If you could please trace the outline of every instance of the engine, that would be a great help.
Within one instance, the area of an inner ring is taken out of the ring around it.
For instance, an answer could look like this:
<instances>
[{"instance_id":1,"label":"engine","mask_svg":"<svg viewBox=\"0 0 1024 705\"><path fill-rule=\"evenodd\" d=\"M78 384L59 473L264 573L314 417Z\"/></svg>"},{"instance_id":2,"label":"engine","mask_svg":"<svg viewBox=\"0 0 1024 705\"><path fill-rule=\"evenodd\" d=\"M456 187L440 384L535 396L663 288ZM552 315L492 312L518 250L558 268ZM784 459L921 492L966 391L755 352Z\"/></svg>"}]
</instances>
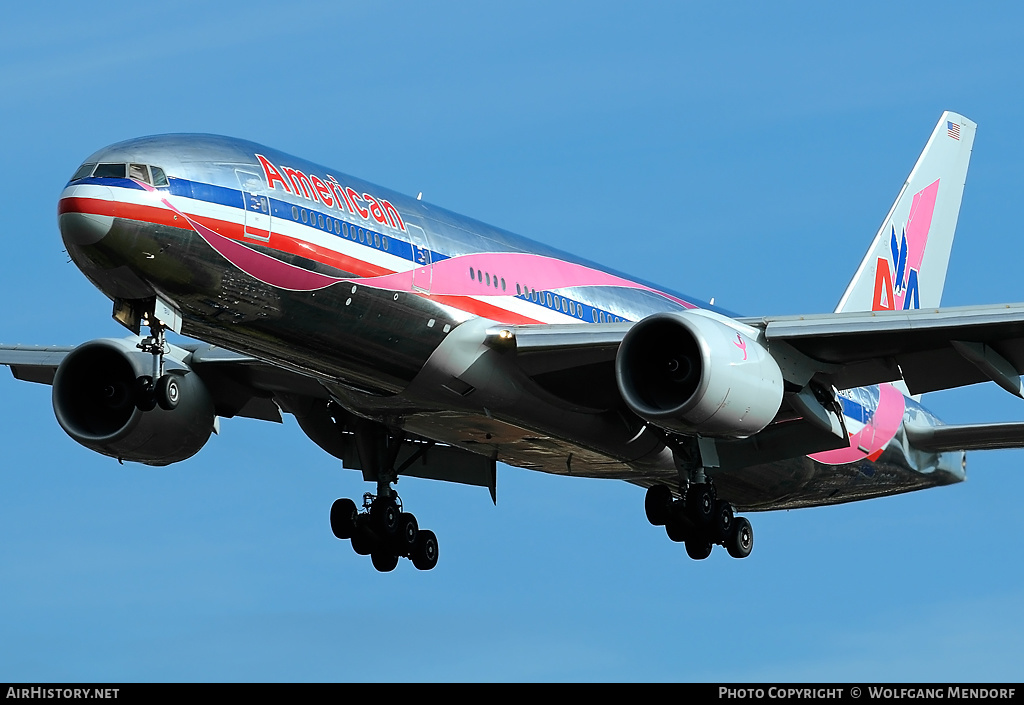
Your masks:
<instances>
[{"instance_id":1,"label":"engine","mask_svg":"<svg viewBox=\"0 0 1024 705\"><path fill-rule=\"evenodd\" d=\"M780 407L783 394L783 378L779 366L769 352L755 339L710 312L653 314L634 325L621 342L615 363L617 385L625 402L636 414L656 425L670 430L711 436L744 437L757 433L773 420Z\"/></svg>"},{"instance_id":2,"label":"engine","mask_svg":"<svg viewBox=\"0 0 1024 705\"><path fill-rule=\"evenodd\" d=\"M176 407L169 411L159 406L142 412L136 404L140 377L152 374L153 357L134 348L130 341L103 339L84 343L66 356L58 368L54 377L52 395L54 412L59 423L72 439L92 450L116 458L157 466L166 465L190 458L205 445L213 429L215 418L214 404L208 391L198 376L181 363L165 357L166 374L175 375L180 393Z\"/></svg>"}]
</instances>

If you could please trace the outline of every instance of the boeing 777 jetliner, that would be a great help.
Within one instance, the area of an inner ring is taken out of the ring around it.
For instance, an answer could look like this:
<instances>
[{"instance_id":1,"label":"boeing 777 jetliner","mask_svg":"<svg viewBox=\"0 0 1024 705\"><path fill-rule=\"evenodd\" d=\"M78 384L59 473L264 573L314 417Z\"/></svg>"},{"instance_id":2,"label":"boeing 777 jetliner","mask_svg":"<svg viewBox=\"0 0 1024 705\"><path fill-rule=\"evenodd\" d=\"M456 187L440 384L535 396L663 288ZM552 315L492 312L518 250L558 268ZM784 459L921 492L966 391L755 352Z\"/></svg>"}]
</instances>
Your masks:
<instances>
[{"instance_id":1,"label":"boeing 777 jetliner","mask_svg":"<svg viewBox=\"0 0 1024 705\"><path fill-rule=\"evenodd\" d=\"M51 385L57 423L79 444L119 460L166 466L199 453L222 416L278 421L292 413L311 440L377 486L360 503L339 498L329 512L332 531L382 571L393 570L402 556L426 571L438 562L438 540L402 504L392 485L403 475L483 486L496 498L496 462L547 472L619 479L647 488L646 516L696 559L706 558L717 543L738 559L750 554L754 540L750 522L734 513L817 506L895 494L964 480L965 450L1024 446L1024 424L945 426L918 403L922 393L990 380L1021 397L1024 366L1024 304L945 309L939 306L976 128L972 120L944 112L833 314L742 317L336 171L250 142L209 135L165 135L130 140L99 150L76 170L58 201L59 227L69 255L87 278L113 301L113 316L133 334L125 339L97 339L72 347L0 346L0 360L19 379ZM166 341L168 329L202 342L178 346Z\"/></svg>"}]
</instances>

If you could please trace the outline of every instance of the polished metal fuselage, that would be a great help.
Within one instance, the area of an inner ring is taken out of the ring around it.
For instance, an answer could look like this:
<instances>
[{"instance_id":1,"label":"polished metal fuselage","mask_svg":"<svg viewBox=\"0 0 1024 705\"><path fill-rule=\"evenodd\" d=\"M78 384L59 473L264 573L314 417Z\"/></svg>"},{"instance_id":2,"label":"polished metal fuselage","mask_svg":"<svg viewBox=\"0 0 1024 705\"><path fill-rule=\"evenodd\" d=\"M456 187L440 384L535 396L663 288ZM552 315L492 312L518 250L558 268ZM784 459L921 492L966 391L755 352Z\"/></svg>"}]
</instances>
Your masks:
<instances>
[{"instance_id":1,"label":"polished metal fuselage","mask_svg":"<svg viewBox=\"0 0 1024 705\"><path fill-rule=\"evenodd\" d=\"M587 397L579 388L614 389L609 367L600 365L559 375L528 376L497 351L478 349L484 331L497 323L578 323L636 321L652 313L696 308L696 300L341 173L252 143L207 135L167 135L128 141L98 151L83 163L155 165L166 173L170 185L144 190L127 179L84 178L69 183L61 199L61 230L70 255L89 280L113 300L159 297L181 310L184 334L315 377L351 411L399 425L419 435L481 453L513 465L555 473L620 479L643 485L677 481L677 470L661 432L625 411L614 399ZM721 495L743 510L772 509L833 504L956 482L964 478L962 453L920 453L910 446L901 427L879 457L835 465L803 457L710 472ZM193 219L247 249L242 254L323 276L324 286L287 287L219 250L185 221ZM462 378L472 392L446 387L439 367L455 365L465 356ZM574 272L561 287L530 287L531 275L545 283L545 267ZM912 399L905 399L905 419L920 425L938 421ZM264 162L307 176L310 189L304 195L301 178L275 183ZM392 204L399 217L364 217L372 202ZM317 197L314 176L341 186ZM161 197L174 204L174 213L161 206ZM562 394L571 375L574 394ZM408 279L387 278L405 270Z\"/></svg>"}]
</instances>

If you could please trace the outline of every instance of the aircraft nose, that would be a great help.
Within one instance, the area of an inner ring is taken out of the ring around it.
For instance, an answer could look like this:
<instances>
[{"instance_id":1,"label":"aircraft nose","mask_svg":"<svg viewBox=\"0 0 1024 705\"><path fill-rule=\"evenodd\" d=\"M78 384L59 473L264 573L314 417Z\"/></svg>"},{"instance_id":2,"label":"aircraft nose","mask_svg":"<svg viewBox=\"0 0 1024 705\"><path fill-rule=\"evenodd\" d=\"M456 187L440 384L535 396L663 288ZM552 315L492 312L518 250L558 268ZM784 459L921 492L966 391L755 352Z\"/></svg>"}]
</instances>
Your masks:
<instances>
[{"instance_id":1,"label":"aircraft nose","mask_svg":"<svg viewBox=\"0 0 1024 705\"><path fill-rule=\"evenodd\" d=\"M108 234L113 224L113 216L90 212L96 209L90 209L86 200L75 196L74 188L68 188L62 196L58 210L58 225L66 245L86 246L95 244ZM91 194L93 201L97 195L102 197L97 200L114 201L113 194L109 188L100 187L105 194ZM98 190L94 185L93 190Z\"/></svg>"}]
</instances>

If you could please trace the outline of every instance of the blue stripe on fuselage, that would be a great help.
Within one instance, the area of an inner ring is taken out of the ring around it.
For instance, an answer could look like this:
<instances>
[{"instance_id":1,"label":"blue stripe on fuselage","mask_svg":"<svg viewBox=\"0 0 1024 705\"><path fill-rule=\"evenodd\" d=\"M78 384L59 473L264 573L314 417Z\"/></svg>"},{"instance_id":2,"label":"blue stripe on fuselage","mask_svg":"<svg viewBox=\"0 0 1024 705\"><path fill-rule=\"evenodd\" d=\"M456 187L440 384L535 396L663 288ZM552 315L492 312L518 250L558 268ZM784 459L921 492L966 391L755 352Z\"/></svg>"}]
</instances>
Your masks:
<instances>
[{"instance_id":1,"label":"blue stripe on fuselage","mask_svg":"<svg viewBox=\"0 0 1024 705\"><path fill-rule=\"evenodd\" d=\"M864 424L868 423L874 414L874 410L870 410L863 406L859 403L843 396L839 396L843 411L845 417L858 421Z\"/></svg>"},{"instance_id":2,"label":"blue stripe on fuselage","mask_svg":"<svg viewBox=\"0 0 1024 705\"><path fill-rule=\"evenodd\" d=\"M300 205L269 197L271 216L306 227L311 227L352 243L387 253L413 263L417 263L414 244L346 220L305 205ZM520 294L505 294L547 309L572 316L582 322L622 322L630 320L605 309L562 295L547 291L540 291L532 298L528 291ZM168 192L172 195L242 210L246 210L243 192L236 189L169 176ZM92 184L138 190L144 190L135 181L126 178L88 177L67 184ZM446 254L428 249L432 264L451 258ZM356 228L361 228L366 234L366 242L360 242L356 235ZM335 222L341 224L342 235L338 235L334 227ZM308 223L301 222L301 213L307 211ZM320 228L318 216L324 218L324 225ZM293 213L293 207L299 215L297 219ZM383 238L388 238L386 248ZM344 236L349 232L353 234L349 237Z\"/></svg>"}]
</instances>

